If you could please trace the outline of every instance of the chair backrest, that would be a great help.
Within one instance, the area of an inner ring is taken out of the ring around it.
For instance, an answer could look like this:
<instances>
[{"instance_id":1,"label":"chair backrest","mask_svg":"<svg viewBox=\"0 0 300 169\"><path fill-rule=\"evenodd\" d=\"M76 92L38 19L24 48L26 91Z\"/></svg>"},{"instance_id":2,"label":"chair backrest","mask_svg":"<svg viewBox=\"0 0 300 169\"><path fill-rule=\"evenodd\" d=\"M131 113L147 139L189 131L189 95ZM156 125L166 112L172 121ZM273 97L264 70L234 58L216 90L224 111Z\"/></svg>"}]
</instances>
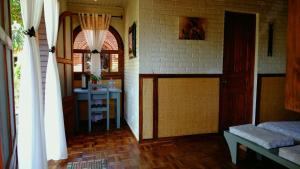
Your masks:
<instances>
[{"instance_id":1,"label":"chair backrest","mask_svg":"<svg viewBox=\"0 0 300 169\"><path fill-rule=\"evenodd\" d=\"M110 98L109 93L109 89L106 85L96 84L89 83L88 90L88 105L89 113L88 117L89 125L89 133L91 130L91 125L92 117L93 115L102 114L105 112L106 112L107 125L107 130L109 130L109 100ZM98 101L103 104L102 105L103 106L102 108L100 104L95 103ZM105 104L101 101L106 100L105 103ZM100 107L98 107L99 105L100 105Z\"/></svg>"},{"instance_id":2,"label":"chair backrest","mask_svg":"<svg viewBox=\"0 0 300 169\"><path fill-rule=\"evenodd\" d=\"M93 98L98 98L95 96L102 96L101 98L105 99L109 99L109 88L105 85L99 84L95 84L89 83L88 87L88 91L89 103L92 100L94 100ZM93 97L94 96L96 97ZM98 99L95 99L96 100Z\"/></svg>"}]
</instances>

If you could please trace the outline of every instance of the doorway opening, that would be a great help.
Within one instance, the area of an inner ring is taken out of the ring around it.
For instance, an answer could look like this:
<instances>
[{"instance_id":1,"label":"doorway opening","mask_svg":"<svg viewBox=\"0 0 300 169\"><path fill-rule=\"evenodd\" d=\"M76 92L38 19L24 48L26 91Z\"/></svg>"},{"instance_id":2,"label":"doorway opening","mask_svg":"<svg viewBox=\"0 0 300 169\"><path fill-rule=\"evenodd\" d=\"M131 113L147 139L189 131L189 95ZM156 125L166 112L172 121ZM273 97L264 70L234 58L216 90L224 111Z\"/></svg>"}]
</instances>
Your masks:
<instances>
[{"instance_id":1,"label":"doorway opening","mask_svg":"<svg viewBox=\"0 0 300 169\"><path fill-rule=\"evenodd\" d=\"M110 83L107 81L114 80L114 86L119 89L124 90L124 47L122 39L120 35L117 31L113 26L109 26L109 30L106 35L103 45L102 49L99 56L101 65L99 64L101 71L101 83ZM88 46L84 33L80 25L73 30L73 53L72 57L73 61L73 88L81 88L81 78L82 74L91 75L91 53ZM87 102L78 102L80 112L79 114L80 128L85 130L85 128L87 125L88 110L87 106ZM117 102L111 100L110 105L110 118L116 118L116 109L115 109ZM97 130L105 130L104 122L100 120L100 124L97 123L94 125ZM123 107L124 103L123 102L124 94L122 91L121 98L121 117L123 117ZM114 122L109 123L114 125Z\"/></svg>"}]
</instances>

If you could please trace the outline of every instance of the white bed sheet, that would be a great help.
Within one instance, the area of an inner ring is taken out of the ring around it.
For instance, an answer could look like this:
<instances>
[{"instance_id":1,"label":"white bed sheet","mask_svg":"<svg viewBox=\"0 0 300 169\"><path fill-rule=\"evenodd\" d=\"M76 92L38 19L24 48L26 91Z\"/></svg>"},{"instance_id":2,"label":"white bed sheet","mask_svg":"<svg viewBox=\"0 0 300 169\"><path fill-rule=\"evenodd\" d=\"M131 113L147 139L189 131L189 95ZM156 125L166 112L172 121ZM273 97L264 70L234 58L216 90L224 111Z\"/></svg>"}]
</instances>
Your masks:
<instances>
[{"instance_id":1,"label":"white bed sheet","mask_svg":"<svg viewBox=\"0 0 300 169\"><path fill-rule=\"evenodd\" d=\"M298 146L287 147L281 148L279 150L279 156L295 163L299 165L300 165L300 145L296 145Z\"/></svg>"},{"instance_id":2,"label":"white bed sheet","mask_svg":"<svg viewBox=\"0 0 300 169\"><path fill-rule=\"evenodd\" d=\"M259 124L258 127L282 134L293 138L297 143L300 143L300 121L281 121L279 122L267 122Z\"/></svg>"},{"instance_id":3,"label":"white bed sheet","mask_svg":"<svg viewBox=\"0 0 300 169\"><path fill-rule=\"evenodd\" d=\"M257 127L251 124L245 124L247 125L234 126L229 128L229 132L239 136L255 143L267 149L275 148L280 147L294 145L294 142L293 138L285 136L281 134L277 133Z\"/></svg>"}]
</instances>

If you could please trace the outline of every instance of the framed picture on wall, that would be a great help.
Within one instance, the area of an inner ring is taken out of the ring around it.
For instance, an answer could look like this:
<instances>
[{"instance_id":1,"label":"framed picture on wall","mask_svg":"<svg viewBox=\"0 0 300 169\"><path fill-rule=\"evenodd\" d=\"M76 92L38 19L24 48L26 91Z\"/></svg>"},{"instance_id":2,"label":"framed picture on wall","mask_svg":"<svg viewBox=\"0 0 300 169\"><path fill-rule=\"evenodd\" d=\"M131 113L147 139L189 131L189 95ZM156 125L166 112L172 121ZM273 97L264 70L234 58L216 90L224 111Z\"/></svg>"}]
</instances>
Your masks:
<instances>
[{"instance_id":1,"label":"framed picture on wall","mask_svg":"<svg viewBox=\"0 0 300 169\"><path fill-rule=\"evenodd\" d=\"M195 17L179 17L179 39L184 40L205 40L205 33L207 25L207 20L203 18Z\"/></svg>"},{"instance_id":2,"label":"framed picture on wall","mask_svg":"<svg viewBox=\"0 0 300 169\"><path fill-rule=\"evenodd\" d=\"M129 28L128 40L129 52L129 58L131 59L136 57L136 23L132 23L134 24Z\"/></svg>"}]
</instances>

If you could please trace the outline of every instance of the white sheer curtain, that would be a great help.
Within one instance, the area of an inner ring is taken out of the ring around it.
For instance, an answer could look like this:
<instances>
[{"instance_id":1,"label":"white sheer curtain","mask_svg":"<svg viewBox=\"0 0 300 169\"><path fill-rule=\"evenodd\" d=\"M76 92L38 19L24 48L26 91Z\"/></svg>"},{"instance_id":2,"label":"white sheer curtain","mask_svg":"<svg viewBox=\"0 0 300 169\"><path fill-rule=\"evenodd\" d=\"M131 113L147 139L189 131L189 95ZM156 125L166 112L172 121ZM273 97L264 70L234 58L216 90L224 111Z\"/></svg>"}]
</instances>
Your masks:
<instances>
[{"instance_id":1,"label":"white sheer curtain","mask_svg":"<svg viewBox=\"0 0 300 169\"><path fill-rule=\"evenodd\" d=\"M18 133L18 147L19 169L44 169L48 168L47 163L45 143L44 122L44 117L42 103L42 92L40 62L40 58L38 41L35 37L35 32L38 28L40 21L43 3L43 0L21 0L20 2L23 21L25 30L28 30L24 40L23 50L20 56L21 71L20 90L20 107Z\"/></svg>"},{"instance_id":2,"label":"white sheer curtain","mask_svg":"<svg viewBox=\"0 0 300 169\"><path fill-rule=\"evenodd\" d=\"M85 35L90 51L92 52L91 57L91 73L97 75L97 76L101 75L101 65L100 52L102 48L106 35L107 32L110 24L111 16L110 14L103 14L101 15L93 13L94 14L89 14L80 13L79 16L80 23Z\"/></svg>"},{"instance_id":3,"label":"white sheer curtain","mask_svg":"<svg viewBox=\"0 0 300 169\"><path fill-rule=\"evenodd\" d=\"M44 0L44 7L46 30L47 35L48 45L51 49L49 50L49 54L47 66L46 78L45 91L45 132L46 140L47 160L59 160L67 158L67 149L65 133L63 112L62 105L62 100L60 83L58 69L56 60L55 47L57 40L58 29L59 17L59 2L56 0Z\"/></svg>"}]
</instances>

